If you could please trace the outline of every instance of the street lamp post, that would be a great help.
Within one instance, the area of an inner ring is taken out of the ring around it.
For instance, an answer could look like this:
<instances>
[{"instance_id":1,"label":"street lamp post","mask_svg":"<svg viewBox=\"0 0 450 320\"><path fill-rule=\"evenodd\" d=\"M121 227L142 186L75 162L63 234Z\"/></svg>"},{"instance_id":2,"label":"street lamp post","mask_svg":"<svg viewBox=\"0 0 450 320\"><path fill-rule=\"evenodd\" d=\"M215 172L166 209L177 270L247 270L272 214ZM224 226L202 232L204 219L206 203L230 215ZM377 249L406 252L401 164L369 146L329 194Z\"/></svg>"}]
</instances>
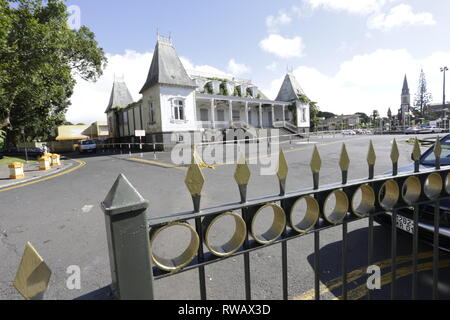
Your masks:
<instances>
[{"instance_id":1,"label":"street lamp post","mask_svg":"<svg viewBox=\"0 0 450 320\"><path fill-rule=\"evenodd\" d=\"M446 90L445 92L446 86L446 71L448 71L448 67L446 65L445 67L441 67L441 72L443 72L443 106L444 110L446 106Z\"/></svg>"},{"instance_id":2,"label":"street lamp post","mask_svg":"<svg viewBox=\"0 0 450 320\"><path fill-rule=\"evenodd\" d=\"M28 163L28 155L26 141L25 136L25 132L24 128L21 128L21 132L23 136L23 138L25 150L26 163Z\"/></svg>"}]
</instances>

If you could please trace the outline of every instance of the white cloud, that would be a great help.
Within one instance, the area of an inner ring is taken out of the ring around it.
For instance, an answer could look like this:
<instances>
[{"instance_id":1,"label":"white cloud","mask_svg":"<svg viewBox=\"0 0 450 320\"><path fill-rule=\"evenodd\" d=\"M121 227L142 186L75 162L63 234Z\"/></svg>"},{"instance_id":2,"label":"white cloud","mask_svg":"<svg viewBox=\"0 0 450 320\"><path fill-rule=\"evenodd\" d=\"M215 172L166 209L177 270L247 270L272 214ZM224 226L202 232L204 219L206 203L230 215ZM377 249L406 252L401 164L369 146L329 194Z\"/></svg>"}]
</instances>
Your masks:
<instances>
[{"instance_id":1,"label":"white cloud","mask_svg":"<svg viewBox=\"0 0 450 320\"><path fill-rule=\"evenodd\" d=\"M261 41L259 45L261 49L265 51L276 55L279 57L283 58L302 57L303 55L304 46L303 41L301 37L287 38L281 36L277 34L271 34L266 38Z\"/></svg>"},{"instance_id":2,"label":"white cloud","mask_svg":"<svg viewBox=\"0 0 450 320\"><path fill-rule=\"evenodd\" d=\"M380 10L386 3L395 1L397 0L303 0L308 4L314 9L318 8L322 8L328 10L346 11L346 12L354 14L368 14Z\"/></svg>"},{"instance_id":3,"label":"white cloud","mask_svg":"<svg viewBox=\"0 0 450 320\"><path fill-rule=\"evenodd\" d=\"M230 74L223 71L214 67L207 65L194 65L189 59L184 57L180 57L180 59L183 65L188 73L197 74L207 74L221 76L230 76Z\"/></svg>"},{"instance_id":4,"label":"white cloud","mask_svg":"<svg viewBox=\"0 0 450 320\"><path fill-rule=\"evenodd\" d=\"M108 104L114 78L114 75L121 76L123 75L134 101L138 101L141 97L139 92L146 80L152 59L153 53L149 52L141 53L127 49L124 55L117 54L115 55L107 54L108 64L101 78L95 83L85 81L77 77L77 84L74 89L74 93L71 99L72 104L69 108L65 118L72 123L84 123L89 124L96 121L106 121L106 116L104 113ZM217 75L228 75L228 74L216 68L206 65L195 65L186 58L180 56L180 59L187 70Z\"/></svg>"},{"instance_id":5,"label":"white cloud","mask_svg":"<svg viewBox=\"0 0 450 320\"><path fill-rule=\"evenodd\" d=\"M101 78L95 83L85 81L77 77L77 83L74 89L74 93L71 99L72 104L69 109L66 115L67 120L74 123L84 123L89 124L96 121L106 121L106 116L104 113L107 107L110 97L111 90L114 78L114 75L121 76L123 75L131 94L136 102L140 97L139 92L145 82L153 55L151 52L139 53L135 51L128 50L122 55L115 55L107 54L108 64Z\"/></svg>"},{"instance_id":6,"label":"white cloud","mask_svg":"<svg viewBox=\"0 0 450 320\"><path fill-rule=\"evenodd\" d=\"M248 73L252 70L249 67L244 64L242 64L236 63L234 59L231 59L228 64L228 71L232 74L237 76Z\"/></svg>"},{"instance_id":7,"label":"white cloud","mask_svg":"<svg viewBox=\"0 0 450 320\"><path fill-rule=\"evenodd\" d=\"M440 101L442 94L442 75L438 69L444 61L450 61L450 52L437 52L423 59L414 58L407 50L378 50L370 54L356 56L340 65L338 72L332 75L325 74L314 68L306 66L299 66L294 70L294 74L307 95L313 100L318 102L323 111L329 111L339 114L349 114L357 112L371 113L376 108L382 115L386 115L389 106L395 114L400 106L400 97L404 75L407 74L412 100L417 89L420 70L423 67L427 77L428 89L433 95L435 101ZM276 97L284 77L280 77L272 82L266 93L272 99Z\"/></svg>"},{"instance_id":8,"label":"white cloud","mask_svg":"<svg viewBox=\"0 0 450 320\"><path fill-rule=\"evenodd\" d=\"M431 13L423 12L418 13L414 13L412 7L408 5L404 4L400 4L400 5L393 7L387 14L383 13L378 13L369 18L368 23L368 27L371 29L377 29L386 31L397 27L415 25L435 25L436 23Z\"/></svg>"},{"instance_id":9,"label":"white cloud","mask_svg":"<svg viewBox=\"0 0 450 320\"><path fill-rule=\"evenodd\" d=\"M270 71L275 72L278 68L278 63L276 62L271 63L270 65L266 66L266 69Z\"/></svg>"},{"instance_id":10,"label":"white cloud","mask_svg":"<svg viewBox=\"0 0 450 320\"><path fill-rule=\"evenodd\" d=\"M271 15L266 18L266 24L270 32L275 33L273 32L278 32L280 26L289 25L292 21L292 20L291 16L286 13L280 10L276 16Z\"/></svg>"}]
</instances>

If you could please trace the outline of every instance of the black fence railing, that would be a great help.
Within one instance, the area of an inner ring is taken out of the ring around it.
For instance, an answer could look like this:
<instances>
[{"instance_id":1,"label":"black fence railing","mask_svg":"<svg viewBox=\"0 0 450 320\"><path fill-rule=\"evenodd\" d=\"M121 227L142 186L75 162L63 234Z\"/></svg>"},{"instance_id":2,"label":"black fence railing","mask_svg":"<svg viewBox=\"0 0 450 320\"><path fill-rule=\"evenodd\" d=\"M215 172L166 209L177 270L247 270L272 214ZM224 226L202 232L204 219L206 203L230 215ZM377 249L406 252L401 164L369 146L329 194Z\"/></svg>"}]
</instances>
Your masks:
<instances>
[{"instance_id":1,"label":"black fence railing","mask_svg":"<svg viewBox=\"0 0 450 320\"><path fill-rule=\"evenodd\" d=\"M406 218L413 223L404 228L412 233L413 252L412 257L412 300L418 297L418 250L419 238L428 235L433 244L433 298L438 299L440 233L448 229L440 227L440 201L450 198L450 168L441 168L440 162L441 148L439 138L435 144L436 166L432 169L419 171L420 149L416 140L412 156L415 162L415 172L398 174L399 153L395 140L391 155L393 167L392 174L374 177L374 169L376 156L371 142L367 159L369 168L368 179L347 181L350 160L344 144L339 164L342 174L342 182L332 185L320 186L321 158L316 147L311 162L313 188L287 193L285 188L289 169L283 151L280 151L277 175L280 187L279 194L253 200L247 199L247 188L251 173L245 159L239 160L234 177L240 192L240 201L212 208L201 208L201 196L205 180L194 155L185 182L193 200L193 210L159 218L147 218L148 201L144 200L123 175L119 177L102 205L105 213L114 293L118 299L154 299L153 282L162 279L191 270L198 270L200 298L205 301L208 297L205 267L232 257L244 256L245 299L252 300L250 253L270 246L281 246L282 299L289 298L288 267L289 252L287 242L307 235L314 234L314 259L315 299L321 299L320 279L321 265L321 232L333 228L342 228L341 254L342 286L341 299L348 299L348 223L366 219L368 224L367 233L368 238L367 261L369 266L374 263L374 221L380 221L391 225L391 298L396 297L397 245L398 219L404 216L404 211L412 212L412 216ZM176 229L182 229L191 236L185 248L177 257L167 258L154 247L162 233L170 234ZM233 235L221 244L213 242L215 226L222 224L230 219L234 220ZM432 224L425 225L420 219L419 211L423 205L434 209ZM272 211L273 220L269 228L262 232L256 227L267 211ZM366 289L367 298L372 299L372 290ZM304 215L298 216L299 209Z\"/></svg>"}]
</instances>

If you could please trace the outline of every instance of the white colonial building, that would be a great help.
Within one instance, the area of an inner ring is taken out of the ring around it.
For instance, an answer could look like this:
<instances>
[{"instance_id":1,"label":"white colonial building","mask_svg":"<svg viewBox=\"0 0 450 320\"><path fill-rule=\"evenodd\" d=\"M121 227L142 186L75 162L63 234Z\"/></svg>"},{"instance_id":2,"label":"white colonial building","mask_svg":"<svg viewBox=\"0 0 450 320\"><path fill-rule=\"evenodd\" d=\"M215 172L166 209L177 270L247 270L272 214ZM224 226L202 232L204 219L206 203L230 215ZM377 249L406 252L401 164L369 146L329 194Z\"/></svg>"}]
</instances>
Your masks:
<instances>
[{"instance_id":1,"label":"white colonial building","mask_svg":"<svg viewBox=\"0 0 450 320\"><path fill-rule=\"evenodd\" d=\"M204 132L228 129L247 129L278 128L283 132L300 133L309 132L310 122L309 103L299 84L291 73L287 74L276 100L269 100L250 80L240 80L236 78L195 73L186 71L177 54L170 38L159 36L147 79L140 92L143 97L135 103L123 79L115 79L109 104L106 110L111 137L117 142L135 141L135 130L145 130L147 143L157 142L170 144L173 133Z\"/></svg>"}]
</instances>

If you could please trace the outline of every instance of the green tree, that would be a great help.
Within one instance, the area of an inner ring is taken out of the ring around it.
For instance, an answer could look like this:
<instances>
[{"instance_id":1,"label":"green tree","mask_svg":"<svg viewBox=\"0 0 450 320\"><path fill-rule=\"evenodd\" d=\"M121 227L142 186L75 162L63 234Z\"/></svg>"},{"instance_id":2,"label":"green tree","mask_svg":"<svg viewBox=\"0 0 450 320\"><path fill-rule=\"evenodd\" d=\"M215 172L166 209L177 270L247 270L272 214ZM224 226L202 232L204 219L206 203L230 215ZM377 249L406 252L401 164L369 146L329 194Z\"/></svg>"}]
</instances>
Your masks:
<instances>
[{"instance_id":1,"label":"green tree","mask_svg":"<svg viewBox=\"0 0 450 320\"><path fill-rule=\"evenodd\" d=\"M312 131L313 131L317 130L319 123L319 114L320 110L316 102L311 101L310 104L310 127Z\"/></svg>"},{"instance_id":2,"label":"green tree","mask_svg":"<svg viewBox=\"0 0 450 320\"><path fill-rule=\"evenodd\" d=\"M96 81L101 75L106 62L105 54L96 41L94 33L84 26L77 30L70 30L67 23L68 16L66 4L61 0L0 0L0 125L6 126L7 142L16 142L23 127L27 136L32 137L41 137L51 134L55 127L65 122L64 115L70 104L70 100L75 84L74 74L78 74L83 80Z\"/></svg>"},{"instance_id":3,"label":"green tree","mask_svg":"<svg viewBox=\"0 0 450 320\"><path fill-rule=\"evenodd\" d=\"M422 68L420 75L418 89L415 97L414 108L413 112L414 112L416 116L423 117L424 115L424 110L433 99L432 94L428 92L427 85L426 77L424 72Z\"/></svg>"},{"instance_id":4,"label":"green tree","mask_svg":"<svg viewBox=\"0 0 450 320\"><path fill-rule=\"evenodd\" d=\"M361 121L361 123L368 124L370 123L370 118L367 114L360 112L354 114L357 115L360 117Z\"/></svg>"},{"instance_id":5,"label":"green tree","mask_svg":"<svg viewBox=\"0 0 450 320\"><path fill-rule=\"evenodd\" d=\"M318 117L327 119L336 117L336 114L330 112L326 112L320 111L318 113Z\"/></svg>"}]
</instances>

